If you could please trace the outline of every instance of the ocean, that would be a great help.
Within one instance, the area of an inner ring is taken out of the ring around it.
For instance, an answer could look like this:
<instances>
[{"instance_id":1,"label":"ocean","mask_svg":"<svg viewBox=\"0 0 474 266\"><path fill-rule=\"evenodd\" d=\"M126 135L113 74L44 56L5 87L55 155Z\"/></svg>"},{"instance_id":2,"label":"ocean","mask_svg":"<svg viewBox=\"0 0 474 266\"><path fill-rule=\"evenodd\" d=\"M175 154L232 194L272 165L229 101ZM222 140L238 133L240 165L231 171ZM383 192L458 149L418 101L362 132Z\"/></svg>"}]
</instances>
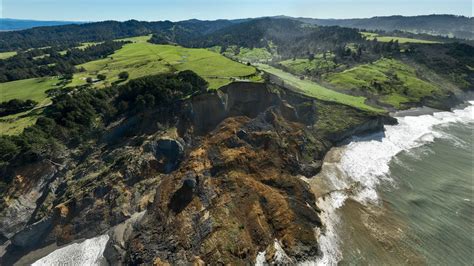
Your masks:
<instances>
[{"instance_id":1,"label":"ocean","mask_svg":"<svg viewBox=\"0 0 474 266\"><path fill-rule=\"evenodd\" d=\"M329 265L424 265L471 265L474 261L474 146L474 102L469 102L465 107L448 112L438 112L431 114L397 117L399 125L385 126L385 131L361 137L354 137L348 144L332 149L326 157L321 173L309 181L318 198L318 205L323 211L321 215L326 225L320 233L319 245L323 255L316 261L308 262L304 264Z\"/></svg>"}]
</instances>

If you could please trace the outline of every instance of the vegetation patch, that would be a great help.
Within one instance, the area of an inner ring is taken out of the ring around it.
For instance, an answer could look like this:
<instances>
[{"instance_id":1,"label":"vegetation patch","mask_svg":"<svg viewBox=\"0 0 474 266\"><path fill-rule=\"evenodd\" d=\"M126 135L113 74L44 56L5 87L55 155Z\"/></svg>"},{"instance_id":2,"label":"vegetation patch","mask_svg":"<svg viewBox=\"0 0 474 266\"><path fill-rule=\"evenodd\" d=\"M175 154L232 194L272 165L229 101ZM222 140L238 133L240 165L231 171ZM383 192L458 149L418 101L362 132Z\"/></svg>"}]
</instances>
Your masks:
<instances>
[{"instance_id":1,"label":"vegetation patch","mask_svg":"<svg viewBox=\"0 0 474 266\"><path fill-rule=\"evenodd\" d=\"M359 96L353 96L338 92L324 87L314 82L307 80L301 79L291 74L265 64L261 64L257 66L264 71L268 73L277 77L282 80L283 86L289 86L298 90L304 94L315 98L327 101L335 102L354 107L364 110L376 112L383 112L383 110L370 106L365 103L366 98Z\"/></svg>"},{"instance_id":2,"label":"vegetation patch","mask_svg":"<svg viewBox=\"0 0 474 266\"><path fill-rule=\"evenodd\" d=\"M6 59L14 56L18 53L16 52L12 51L14 52L1 52L0 55L0 60Z\"/></svg>"},{"instance_id":3,"label":"vegetation patch","mask_svg":"<svg viewBox=\"0 0 474 266\"><path fill-rule=\"evenodd\" d=\"M59 84L59 78L55 77L46 77L42 78L35 78L1 83L0 88L0 102L5 102L13 99L26 100L32 100L38 102L40 106L46 105L51 102L46 93L46 91L55 87L58 82Z\"/></svg>"},{"instance_id":4,"label":"vegetation patch","mask_svg":"<svg viewBox=\"0 0 474 266\"><path fill-rule=\"evenodd\" d=\"M382 42L387 42L394 41L392 42L399 41L397 42L401 44L404 43L415 43L426 44L430 44L441 43L439 42L426 40L410 38L403 37L389 36L382 36L376 33L366 32L361 32L361 35L368 40L372 40L377 39L377 41Z\"/></svg>"},{"instance_id":5,"label":"vegetation patch","mask_svg":"<svg viewBox=\"0 0 474 266\"><path fill-rule=\"evenodd\" d=\"M358 94L370 94L378 96L379 100L384 103L389 104L395 107L400 108L402 104L410 102L419 102L422 98L427 96L442 95L443 93L440 88L432 84L417 77L415 69L395 59L391 59L383 58L373 63L361 65L342 72L327 75L325 79L336 88L343 90L351 90Z\"/></svg>"},{"instance_id":6,"label":"vegetation patch","mask_svg":"<svg viewBox=\"0 0 474 266\"><path fill-rule=\"evenodd\" d=\"M35 78L1 83L0 88L0 102L7 102L14 99L26 101L31 100L39 103L38 104L35 109L23 112L0 117L0 135L16 135L21 133L25 128L34 124L42 111L42 107L46 106L52 102L45 91L55 88L59 82L59 78L55 77L46 77L44 78Z\"/></svg>"},{"instance_id":7,"label":"vegetation patch","mask_svg":"<svg viewBox=\"0 0 474 266\"><path fill-rule=\"evenodd\" d=\"M304 59L298 58L291 59L280 62L281 66L290 72L295 74L302 75L308 75L313 73L318 72L319 74L326 73L332 70L337 66L334 61L334 53L320 53L313 57Z\"/></svg>"},{"instance_id":8,"label":"vegetation patch","mask_svg":"<svg viewBox=\"0 0 474 266\"><path fill-rule=\"evenodd\" d=\"M5 135L18 135L22 133L24 129L29 127L35 124L37 120L41 115L43 109L34 109L34 110L0 117L0 136Z\"/></svg>"},{"instance_id":9,"label":"vegetation patch","mask_svg":"<svg viewBox=\"0 0 474 266\"><path fill-rule=\"evenodd\" d=\"M253 49L247 48L240 48L240 53L236 56L239 61L244 62L266 62L270 61L273 57L271 52L270 52L265 48L251 48Z\"/></svg>"},{"instance_id":10,"label":"vegetation patch","mask_svg":"<svg viewBox=\"0 0 474 266\"><path fill-rule=\"evenodd\" d=\"M208 81L210 89L216 89L233 81L231 80L248 77L255 75L256 71L254 67L244 65L233 61L217 53L204 49L195 49L172 45L159 45L148 43L147 40L150 36L141 36L141 37L121 39L134 42L127 44L113 54L103 59L92 61L78 66L84 72L76 73L72 81L68 86L74 86L86 84L89 77L95 87L104 87L114 83L123 81L119 78L119 73L125 71L129 73L130 79L156 74L173 72L187 70L193 71ZM100 75L104 75L105 79L101 80L97 78Z\"/></svg>"}]
</instances>

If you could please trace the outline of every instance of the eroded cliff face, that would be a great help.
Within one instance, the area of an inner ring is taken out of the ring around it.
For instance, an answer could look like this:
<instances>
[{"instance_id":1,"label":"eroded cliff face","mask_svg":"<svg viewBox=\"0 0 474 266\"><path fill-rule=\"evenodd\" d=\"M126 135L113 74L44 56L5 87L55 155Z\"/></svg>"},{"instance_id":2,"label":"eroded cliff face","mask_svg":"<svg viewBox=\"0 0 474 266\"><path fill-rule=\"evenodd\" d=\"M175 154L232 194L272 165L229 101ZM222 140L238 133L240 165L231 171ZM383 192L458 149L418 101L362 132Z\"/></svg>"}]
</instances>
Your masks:
<instances>
[{"instance_id":1,"label":"eroded cliff face","mask_svg":"<svg viewBox=\"0 0 474 266\"><path fill-rule=\"evenodd\" d=\"M259 252L265 251L267 262L277 261L285 253L286 262L294 262L318 257L316 228L322 227L313 193L301 177L311 178L319 171L324 154L337 142L352 134L383 129L386 117L367 113L345 106L322 102L280 88L258 83L234 83L214 93L202 94L185 101L178 107L179 115L166 119L152 112L125 119L112 124L99 142L66 162L62 171L47 171L50 175L43 173L31 174L29 187L38 189L15 190L8 202L20 201L35 191L40 192L28 202L35 202L22 217L12 224L4 222L1 229L4 236L2 264L11 264L29 252L54 243L63 245L77 239L90 238L108 232L111 238L104 254L111 265L128 264L157 264L208 263L253 264ZM17 208L15 204L3 204L1 214L13 213ZM35 239L31 228L41 231L42 237L29 246L21 244ZM42 168L54 167L43 161ZM55 189L46 189L43 180L48 180L46 184ZM36 259L46 254L35 253ZM276 246L282 248L277 253Z\"/></svg>"}]
</instances>

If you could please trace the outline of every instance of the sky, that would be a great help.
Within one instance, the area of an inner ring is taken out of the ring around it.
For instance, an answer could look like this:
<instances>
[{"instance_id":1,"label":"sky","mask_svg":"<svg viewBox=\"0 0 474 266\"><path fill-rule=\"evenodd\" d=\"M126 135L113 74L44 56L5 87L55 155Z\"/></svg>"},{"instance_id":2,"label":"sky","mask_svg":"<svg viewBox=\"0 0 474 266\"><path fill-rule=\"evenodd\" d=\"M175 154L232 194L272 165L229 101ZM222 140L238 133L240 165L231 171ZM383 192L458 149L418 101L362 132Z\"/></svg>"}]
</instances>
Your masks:
<instances>
[{"instance_id":1,"label":"sky","mask_svg":"<svg viewBox=\"0 0 474 266\"><path fill-rule=\"evenodd\" d=\"M376 16L401 15L452 14L472 17L473 11L473 0L272 0L145 0L0 0L0 10L3 18L14 18L44 20L88 21L117 20L122 21L132 19L152 21L165 20L179 21L193 18L210 20L217 19L228 19L280 15L319 18L360 18Z\"/></svg>"}]
</instances>

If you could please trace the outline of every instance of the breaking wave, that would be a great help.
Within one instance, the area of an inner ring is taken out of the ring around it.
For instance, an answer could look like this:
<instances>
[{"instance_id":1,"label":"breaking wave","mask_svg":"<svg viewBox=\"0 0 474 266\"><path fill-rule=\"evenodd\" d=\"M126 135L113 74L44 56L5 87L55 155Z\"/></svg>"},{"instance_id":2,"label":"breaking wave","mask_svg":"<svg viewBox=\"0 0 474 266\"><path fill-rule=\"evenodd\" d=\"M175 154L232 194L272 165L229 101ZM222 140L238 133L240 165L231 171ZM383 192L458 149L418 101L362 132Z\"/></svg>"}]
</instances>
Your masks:
<instances>
[{"instance_id":1,"label":"breaking wave","mask_svg":"<svg viewBox=\"0 0 474 266\"><path fill-rule=\"evenodd\" d=\"M339 161L335 163L325 163L319 177L325 179L328 186L328 191L333 191L319 198L317 204L323 210L321 217L326 227L319 237L318 244L322 254L318 260L301 263L303 265L336 265L342 258L340 248L340 239L337 232L340 216L338 209L343 206L346 200L350 198L364 205L379 203L377 188L382 182L396 182L390 178L390 163L400 152L406 152L432 142L438 138L447 138L455 145L466 145L465 141L451 136L439 129L454 123L474 123L474 101L470 101L467 107L449 112L439 112L428 115L397 117L398 125L385 126L385 131L362 137L354 137L349 144L339 148L341 153Z\"/></svg>"}]
</instances>

